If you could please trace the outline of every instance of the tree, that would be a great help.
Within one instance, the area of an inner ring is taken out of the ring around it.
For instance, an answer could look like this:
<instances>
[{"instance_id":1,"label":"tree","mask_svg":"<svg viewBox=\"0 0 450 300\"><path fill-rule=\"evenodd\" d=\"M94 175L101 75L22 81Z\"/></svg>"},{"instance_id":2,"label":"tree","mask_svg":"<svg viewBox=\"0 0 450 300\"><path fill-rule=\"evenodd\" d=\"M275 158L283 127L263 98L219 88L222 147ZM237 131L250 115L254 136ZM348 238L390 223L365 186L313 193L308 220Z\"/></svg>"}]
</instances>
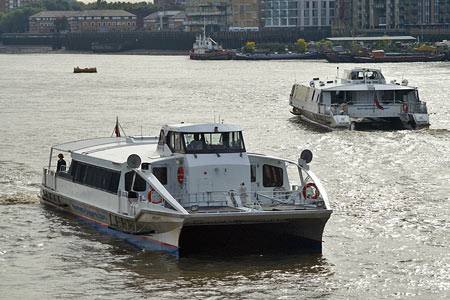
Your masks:
<instances>
[{"instance_id":1,"label":"tree","mask_svg":"<svg viewBox=\"0 0 450 300\"><path fill-rule=\"evenodd\" d=\"M18 8L10 12L3 17L0 24L0 31L10 33L18 33L25 32L29 31L29 17L32 15L37 13L42 10L41 8L31 7Z\"/></svg>"},{"instance_id":2,"label":"tree","mask_svg":"<svg viewBox=\"0 0 450 300\"><path fill-rule=\"evenodd\" d=\"M254 42L247 42L245 46L244 47L244 51L247 53L251 53L255 51L256 49L256 43Z\"/></svg>"},{"instance_id":3,"label":"tree","mask_svg":"<svg viewBox=\"0 0 450 300\"><path fill-rule=\"evenodd\" d=\"M297 49L299 53L303 53L306 52L307 44L304 39L300 38L299 40L298 38L296 45L297 43Z\"/></svg>"},{"instance_id":4,"label":"tree","mask_svg":"<svg viewBox=\"0 0 450 300\"><path fill-rule=\"evenodd\" d=\"M41 3L43 7L47 10L52 11L65 11L70 9L70 5L68 1L66 0L41 0Z\"/></svg>"},{"instance_id":5,"label":"tree","mask_svg":"<svg viewBox=\"0 0 450 300\"><path fill-rule=\"evenodd\" d=\"M4 14L0 12L0 35L2 32L2 21L5 17L5 14Z\"/></svg>"},{"instance_id":6,"label":"tree","mask_svg":"<svg viewBox=\"0 0 450 300\"><path fill-rule=\"evenodd\" d=\"M66 17L58 17L57 19L56 17L55 23L54 21L55 27L57 32L60 32L65 31L69 29L69 23Z\"/></svg>"}]
</instances>

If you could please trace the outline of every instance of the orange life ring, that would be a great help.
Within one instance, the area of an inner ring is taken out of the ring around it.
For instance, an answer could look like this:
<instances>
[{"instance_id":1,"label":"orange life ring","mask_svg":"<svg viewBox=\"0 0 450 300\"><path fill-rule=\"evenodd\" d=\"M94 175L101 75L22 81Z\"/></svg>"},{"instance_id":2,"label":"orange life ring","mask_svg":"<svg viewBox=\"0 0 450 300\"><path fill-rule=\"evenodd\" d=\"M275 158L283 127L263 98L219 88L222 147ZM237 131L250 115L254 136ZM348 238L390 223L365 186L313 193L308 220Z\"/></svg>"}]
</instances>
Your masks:
<instances>
[{"instance_id":1,"label":"orange life ring","mask_svg":"<svg viewBox=\"0 0 450 300\"><path fill-rule=\"evenodd\" d=\"M184 172L183 167L179 166L181 167L178 167L177 172L177 179L180 184L182 184L184 179Z\"/></svg>"},{"instance_id":2,"label":"orange life ring","mask_svg":"<svg viewBox=\"0 0 450 300\"><path fill-rule=\"evenodd\" d=\"M152 187L148 193L148 201L154 204L157 204L162 203L163 199L164 198L160 197L159 201L152 201L152 192L153 192L156 190L153 188Z\"/></svg>"},{"instance_id":3,"label":"orange life ring","mask_svg":"<svg viewBox=\"0 0 450 300\"><path fill-rule=\"evenodd\" d=\"M314 188L315 192L311 199L318 199L320 193L317 187L314 183L310 182L303 186L302 193L305 200L306 198L306 190L309 186L310 187Z\"/></svg>"},{"instance_id":4,"label":"orange life ring","mask_svg":"<svg viewBox=\"0 0 450 300\"><path fill-rule=\"evenodd\" d=\"M402 107L403 111L407 112L408 110L408 103L407 102L403 102Z\"/></svg>"}]
</instances>

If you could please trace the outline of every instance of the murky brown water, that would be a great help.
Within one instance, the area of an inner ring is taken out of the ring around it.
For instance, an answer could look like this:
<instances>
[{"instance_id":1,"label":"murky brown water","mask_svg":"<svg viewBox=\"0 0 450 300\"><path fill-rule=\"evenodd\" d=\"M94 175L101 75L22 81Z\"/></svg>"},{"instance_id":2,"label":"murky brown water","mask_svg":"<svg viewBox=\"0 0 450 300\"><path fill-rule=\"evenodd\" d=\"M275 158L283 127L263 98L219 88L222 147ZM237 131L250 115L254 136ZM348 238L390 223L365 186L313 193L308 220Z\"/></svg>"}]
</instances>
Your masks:
<instances>
[{"instance_id":1,"label":"murky brown water","mask_svg":"<svg viewBox=\"0 0 450 300\"><path fill-rule=\"evenodd\" d=\"M394 299L450 299L450 101L450 63L379 64L388 80L405 78L419 89L422 100L427 101L430 114L431 129L416 131L324 132L299 121L289 113L288 94L294 81L309 81L312 77L334 78L337 65L319 61L242 62L196 62L184 57L72 55L0 55L0 299ZM194 257L177 260L166 254L142 252L126 243L98 233L79 220L41 206L37 200L42 168L48 161L50 145L77 139L110 135L117 115L127 134L157 134L162 123L207 122L220 119L243 126L247 150L295 159L305 147L314 152L312 167L327 189L334 212L325 230L322 256L248 256L237 258ZM72 74L74 66L99 68L98 74ZM341 71L352 66L341 64Z\"/></svg>"}]
</instances>

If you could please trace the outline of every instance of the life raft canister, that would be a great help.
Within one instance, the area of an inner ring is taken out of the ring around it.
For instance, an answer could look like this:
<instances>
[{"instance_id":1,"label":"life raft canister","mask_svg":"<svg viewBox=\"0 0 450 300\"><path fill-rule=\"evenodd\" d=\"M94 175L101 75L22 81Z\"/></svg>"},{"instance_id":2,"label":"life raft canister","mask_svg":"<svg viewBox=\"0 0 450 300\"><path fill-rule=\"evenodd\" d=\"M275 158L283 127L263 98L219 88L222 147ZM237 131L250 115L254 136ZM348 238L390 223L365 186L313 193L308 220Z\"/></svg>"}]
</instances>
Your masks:
<instances>
[{"instance_id":1,"label":"life raft canister","mask_svg":"<svg viewBox=\"0 0 450 300\"><path fill-rule=\"evenodd\" d=\"M403 102L402 107L403 111L407 112L408 110L408 103L407 102Z\"/></svg>"},{"instance_id":2,"label":"life raft canister","mask_svg":"<svg viewBox=\"0 0 450 300\"><path fill-rule=\"evenodd\" d=\"M305 200L306 198L306 192L307 188L311 188L314 189L314 195L311 196L310 199L318 199L320 193L317 187L314 183L310 182L303 186L302 193Z\"/></svg>"},{"instance_id":3,"label":"life raft canister","mask_svg":"<svg viewBox=\"0 0 450 300\"><path fill-rule=\"evenodd\" d=\"M148 193L148 201L154 204L157 204L162 203L163 199L162 197L159 197L159 201L152 201L152 193L156 190L153 188L152 187Z\"/></svg>"},{"instance_id":4,"label":"life raft canister","mask_svg":"<svg viewBox=\"0 0 450 300\"><path fill-rule=\"evenodd\" d=\"M180 166L179 168L178 166L177 173L177 179L180 184L183 184L184 176L184 170L182 166Z\"/></svg>"}]
</instances>

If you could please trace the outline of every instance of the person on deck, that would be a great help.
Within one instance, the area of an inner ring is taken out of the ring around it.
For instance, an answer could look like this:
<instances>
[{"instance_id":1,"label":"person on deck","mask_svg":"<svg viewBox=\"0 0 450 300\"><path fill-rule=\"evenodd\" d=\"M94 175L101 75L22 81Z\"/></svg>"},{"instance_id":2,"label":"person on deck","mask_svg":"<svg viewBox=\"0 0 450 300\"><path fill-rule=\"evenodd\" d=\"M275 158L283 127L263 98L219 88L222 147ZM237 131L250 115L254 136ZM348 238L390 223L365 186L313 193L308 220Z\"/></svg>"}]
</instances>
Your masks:
<instances>
[{"instance_id":1,"label":"person on deck","mask_svg":"<svg viewBox=\"0 0 450 300\"><path fill-rule=\"evenodd\" d=\"M61 171L65 171L66 169L66 160L65 162L63 154L59 153L61 154L58 154L58 157L59 159L57 163L57 173Z\"/></svg>"}]
</instances>

